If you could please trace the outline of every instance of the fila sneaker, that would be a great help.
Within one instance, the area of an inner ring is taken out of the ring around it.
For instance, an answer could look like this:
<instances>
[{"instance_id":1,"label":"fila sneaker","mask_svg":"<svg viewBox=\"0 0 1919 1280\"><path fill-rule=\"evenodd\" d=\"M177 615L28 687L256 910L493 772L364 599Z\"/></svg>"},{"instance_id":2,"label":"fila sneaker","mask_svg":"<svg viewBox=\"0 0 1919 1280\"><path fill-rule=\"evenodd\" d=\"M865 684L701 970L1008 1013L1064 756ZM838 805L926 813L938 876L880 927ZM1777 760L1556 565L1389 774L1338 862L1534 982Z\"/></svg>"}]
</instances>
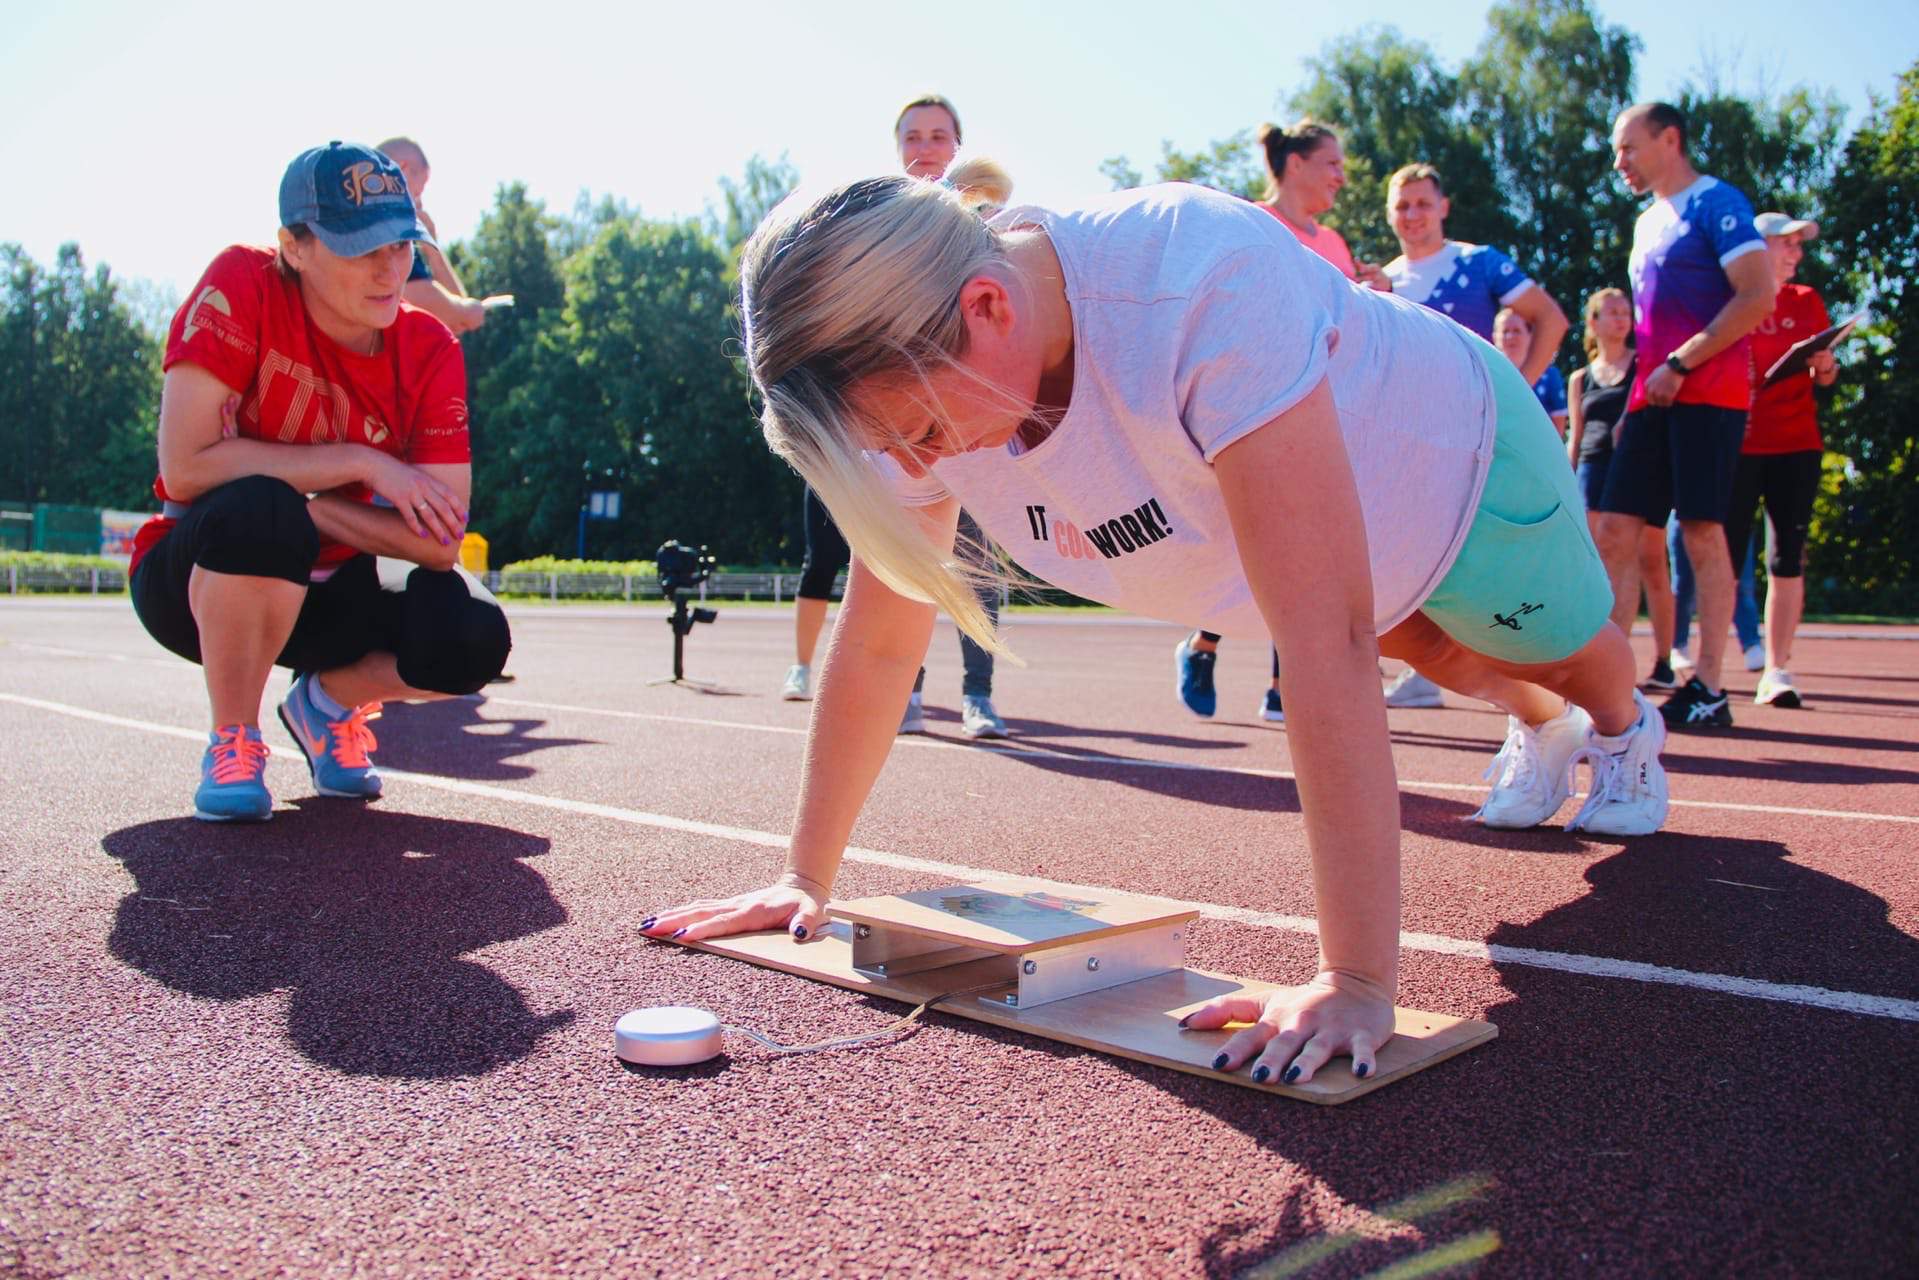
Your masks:
<instances>
[{"instance_id":1,"label":"fila sneaker","mask_svg":"<svg viewBox=\"0 0 1919 1280\"><path fill-rule=\"evenodd\" d=\"M1583 762L1591 765L1592 783L1586 801L1565 830L1613 836L1636 836L1654 833L1662 827L1668 812L1668 778L1659 757L1666 738L1666 724L1641 694L1634 693L1639 719L1624 735L1610 739L1591 731L1588 743L1569 764L1569 773Z\"/></svg>"},{"instance_id":2,"label":"fila sneaker","mask_svg":"<svg viewBox=\"0 0 1919 1280\"><path fill-rule=\"evenodd\" d=\"M1505 743L1483 775L1493 784L1488 798L1474 817L1485 826L1501 829L1527 829L1550 819L1571 795L1570 766L1576 754L1587 744L1591 721L1584 710L1569 704L1565 712L1535 729L1509 715L1509 732Z\"/></svg>"}]
</instances>

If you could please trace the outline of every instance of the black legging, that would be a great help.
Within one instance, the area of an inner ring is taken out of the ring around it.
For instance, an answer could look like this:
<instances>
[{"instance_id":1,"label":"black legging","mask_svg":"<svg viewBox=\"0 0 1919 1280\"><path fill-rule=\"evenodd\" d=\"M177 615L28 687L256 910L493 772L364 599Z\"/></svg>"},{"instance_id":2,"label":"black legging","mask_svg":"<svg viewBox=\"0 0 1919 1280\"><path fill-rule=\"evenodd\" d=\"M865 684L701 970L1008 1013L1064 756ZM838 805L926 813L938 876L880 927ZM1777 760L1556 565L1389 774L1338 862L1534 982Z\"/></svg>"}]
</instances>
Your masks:
<instances>
[{"instance_id":1,"label":"black legging","mask_svg":"<svg viewBox=\"0 0 1919 1280\"><path fill-rule=\"evenodd\" d=\"M1763 498L1768 532L1768 573L1775 578L1802 577L1811 516L1822 472L1822 450L1811 450L1780 454L1745 454L1740 457L1735 475L1732 500L1725 524L1725 535L1736 579L1742 572L1757 505Z\"/></svg>"},{"instance_id":2,"label":"black legging","mask_svg":"<svg viewBox=\"0 0 1919 1280\"><path fill-rule=\"evenodd\" d=\"M836 576L850 564L850 549L824 505L808 485L803 498L805 549L798 597L817 600L829 600ZM993 656L962 632L959 636L963 667L962 696L991 697L994 668ZM971 557L975 546L985 546L985 537L970 515L962 511L959 518L959 544L961 555ZM999 616L999 592L989 587L981 587L977 596L995 627ZM914 692L921 692L925 675L923 666L916 677Z\"/></svg>"}]
</instances>

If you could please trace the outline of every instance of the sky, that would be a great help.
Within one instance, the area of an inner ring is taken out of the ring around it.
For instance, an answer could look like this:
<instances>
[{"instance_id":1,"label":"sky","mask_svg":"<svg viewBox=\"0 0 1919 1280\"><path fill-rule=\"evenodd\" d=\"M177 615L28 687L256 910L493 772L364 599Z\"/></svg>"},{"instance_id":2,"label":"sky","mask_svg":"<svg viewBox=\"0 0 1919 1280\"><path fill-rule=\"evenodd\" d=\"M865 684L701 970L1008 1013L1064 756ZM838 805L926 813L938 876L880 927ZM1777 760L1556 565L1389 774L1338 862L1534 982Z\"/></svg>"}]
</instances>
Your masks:
<instances>
[{"instance_id":1,"label":"sky","mask_svg":"<svg viewBox=\"0 0 1919 1280\"><path fill-rule=\"evenodd\" d=\"M618 197L653 218L699 215L753 154L788 157L809 184L894 170L890 128L900 103L932 88L958 106L968 149L993 156L1015 179L1017 200L1055 206L1106 188L1098 163L1123 154L1149 175L1163 139L1190 150L1263 120L1286 120L1285 100L1307 80L1305 62L1334 38L1376 24L1429 44L1449 68L1468 58L1485 34L1483 6L1374 0L1339 6L1193 0L1177 18L1167 0L1008 4L810 3L545 3L243 5L223 0L79 0L14 8L0 52L0 237L48 264L62 242L178 298L224 245L272 239L281 173L296 153L334 138L371 142L404 132L424 144L434 172L424 199L445 240L470 235L502 182L524 180L533 196L564 213L582 191ZM1919 54L1919 10L1908 0L1746 1L1738 27L1724 25L1730 5L1692 0L1597 0L1599 16L1641 36L1639 96L1672 96L1712 66L1739 92L1804 85L1835 91L1851 108L1849 127Z\"/></svg>"}]
</instances>

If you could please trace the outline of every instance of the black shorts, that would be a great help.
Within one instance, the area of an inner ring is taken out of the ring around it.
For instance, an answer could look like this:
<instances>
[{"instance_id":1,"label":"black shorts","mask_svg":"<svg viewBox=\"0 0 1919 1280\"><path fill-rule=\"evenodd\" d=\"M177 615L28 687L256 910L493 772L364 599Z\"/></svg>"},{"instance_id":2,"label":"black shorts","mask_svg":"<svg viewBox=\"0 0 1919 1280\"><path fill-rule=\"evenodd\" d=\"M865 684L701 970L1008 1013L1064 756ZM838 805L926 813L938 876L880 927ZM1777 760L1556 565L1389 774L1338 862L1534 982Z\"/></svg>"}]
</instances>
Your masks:
<instances>
[{"instance_id":1,"label":"black shorts","mask_svg":"<svg viewBox=\"0 0 1919 1280\"><path fill-rule=\"evenodd\" d=\"M200 629L189 605L189 582L195 566L223 574L281 579L306 587L307 593L291 635L275 662L299 672L335 670L374 652L395 654L400 678L413 689L455 695L476 692L504 668L512 642L503 609L477 580L460 570L438 571L363 554L344 562L325 582L307 583L320 543L301 494L277 478L253 476L231 482L203 495L143 557L131 576L130 592L135 610L148 632L169 651L196 663L201 661Z\"/></svg>"},{"instance_id":2,"label":"black shorts","mask_svg":"<svg viewBox=\"0 0 1919 1280\"><path fill-rule=\"evenodd\" d=\"M805 553L798 596L805 599L830 600L837 575L849 566L852 553L824 505L809 486L805 489L804 503Z\"/></svg>"},{"instance_id":3,"label":"black shorts","mask_svg":"<svg viewBox=\"0 0 1919 1280\"><path fill-rule=\"evenodd\" d=\"M1780 454L1745 454L1739 459L1729 514L1725 523L1728 549L1737 548L1733 555L1735 574L1743 570L1745 549L1749 539L1757 504L1763 499L1768 533L1768 573L1775 578L1802 577L1811 516L1822 473L1822 450L1809 450Z\"/></svg>"},{"instance_id":4,"label":"black shorts","mask_svg":"<svg viewBox=\"0 0 1919 1280\"><path fill-rule=\"evenodd\" d=\"M1654 525L1665 525L1669 514L1676 512L1681 520L1725 523L1731 503L1732 485L1744 435L1747 415L1745 410L1693 404L1676 404L1664 407L1644 406L1625 415L1597 510L1637 516Z\"/></svg>"}]
</instances>

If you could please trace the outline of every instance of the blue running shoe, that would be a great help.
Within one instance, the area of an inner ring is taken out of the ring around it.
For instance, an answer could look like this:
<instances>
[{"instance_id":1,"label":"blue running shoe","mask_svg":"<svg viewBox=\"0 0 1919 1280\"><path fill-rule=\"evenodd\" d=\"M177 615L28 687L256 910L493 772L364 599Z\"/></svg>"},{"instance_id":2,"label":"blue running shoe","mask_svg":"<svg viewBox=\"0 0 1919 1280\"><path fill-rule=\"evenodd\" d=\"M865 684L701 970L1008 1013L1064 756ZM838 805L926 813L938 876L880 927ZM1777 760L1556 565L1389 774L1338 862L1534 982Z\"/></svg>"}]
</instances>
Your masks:
<instances>
[{"instance_id":1,"label":"blue running shoe","mask_svg":"<svg viewBox=\"0 0 1919 1280\"><path fill-rule=\"evenodd\" d=\"M381 703L369 703L350 709L343 718L334 721L313 704L310 691L315 677L311 673L300 675L279 707L279 717L307 759L319 795L367 799L378 797L383 789L381 781L368 755L378 745L368 723L379 716Z\"/></svg>"},{"instance_id":2,"label":"blue running shoe","mask_svg":"<svg viewBox=\"0 0 1919 1280\"><path fill-rule=\"evenodd\" d=\"M1216 696L1214 682L1215 652L1198 650L1192 646L1194 637L1188 636L1175 650L1178 695L1183 704L1195 715L1204 718L1211 718L1216 712Z\"/></svg>"},{"instance_id":3,"label":"blue running shoe","mask_svg":"<svg viewBox=\"0 0 1919 1280\"><path fill-rule=\"evenodd\" d=\"M1277 689L1268 688L1264 693L1260 709L1261 718L1265 721L1275 723L1285 723L1285 715L1281 694Z\"/></svg>"},{"instance_id":4,"label":"blue running shoe","mask_svg":"<svg viewBox=\"0 0 1919 1280\"><path fill-rule=\"evenodd\" d=\"M256 726L234 724L218 728L209 735L209 745L202 761L202 779L194 798L195 817L207 821L265 821L271 818L273 801L263 782L264 766L271 752Z\"/></svg>"}]
</instances>

